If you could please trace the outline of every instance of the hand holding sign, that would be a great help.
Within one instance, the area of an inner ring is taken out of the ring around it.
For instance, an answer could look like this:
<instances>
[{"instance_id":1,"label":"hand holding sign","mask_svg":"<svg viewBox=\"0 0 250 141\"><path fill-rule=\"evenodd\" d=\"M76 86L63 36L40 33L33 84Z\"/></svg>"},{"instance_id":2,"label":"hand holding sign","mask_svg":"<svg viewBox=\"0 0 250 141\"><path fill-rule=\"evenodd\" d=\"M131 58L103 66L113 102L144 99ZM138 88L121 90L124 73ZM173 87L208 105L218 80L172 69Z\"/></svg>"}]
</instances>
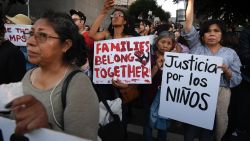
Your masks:
<instances>
[{"instance_id":1,"label":"hand holding sign","mask_svg":"<svg viewBox=\"0 0 250 141\"><path fill-rule=\"evenodd\" d=\"M222 66L218 66L218 68L221 68L222 72L223 73L224 73L227 79L230 80L232 76L232 72L231 71L227 65L223 64Z\"/></svg>"},{"instance_id":2,"label":"hand holding sign","mask_svg":"<svg viewBox=\"0 0 250 141\"><path fill-rule=\"evenodd\" d=\"M47 113L42 103L39 101L34 97L30 95L26 95L15 99L8 104L7 103L6 108L10 108L12 112L14 112L15 115L16 125L15 133L18 134L22 135L29 132L30 131L39 128L49 128L48 119Z\"/></svg>"},{"instance_id":3,"label":"hand holding sign","mask_svg":"<svg viewBox=\"0 0 250 141\"><path fill-rule=\"evenodd\" d=\"M123 89L128 87L128 84L126 84L122 83L119 79L115 78L117 79L113 78L112 83L112 85L120 89Z\"/></svg>"}]
</instances>

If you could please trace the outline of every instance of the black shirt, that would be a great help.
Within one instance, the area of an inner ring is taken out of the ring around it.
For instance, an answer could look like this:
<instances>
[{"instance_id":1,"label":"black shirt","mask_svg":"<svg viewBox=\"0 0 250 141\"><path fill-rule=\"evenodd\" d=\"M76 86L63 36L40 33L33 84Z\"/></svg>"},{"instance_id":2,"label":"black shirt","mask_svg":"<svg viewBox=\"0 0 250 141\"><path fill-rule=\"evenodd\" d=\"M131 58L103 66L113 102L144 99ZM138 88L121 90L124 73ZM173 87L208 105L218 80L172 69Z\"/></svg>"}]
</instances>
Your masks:
<instances>
[{"instance_id":1,"label":"black shirt","mask_svg":"<svg viewBox=\"0 0 250 141\"><path fill-rule=\"evenodd\" d=\"M8 83L21 81L26 71L25 60L25 58L22 52L14 45L9 41L7 40L8 41L4 41L0 46L0 84L6 84Z\"/></svg>"}]
</instances>

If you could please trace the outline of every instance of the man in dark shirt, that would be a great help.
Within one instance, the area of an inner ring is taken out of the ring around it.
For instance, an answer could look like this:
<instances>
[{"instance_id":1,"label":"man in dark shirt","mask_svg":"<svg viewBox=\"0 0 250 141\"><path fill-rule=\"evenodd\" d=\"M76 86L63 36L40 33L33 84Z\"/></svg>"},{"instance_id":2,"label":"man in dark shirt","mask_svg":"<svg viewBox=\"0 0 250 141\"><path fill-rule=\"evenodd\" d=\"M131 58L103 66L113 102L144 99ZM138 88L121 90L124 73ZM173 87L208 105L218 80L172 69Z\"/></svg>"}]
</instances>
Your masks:
<instances>
[{"instance_id":1,"label":"man in dark shirt","mask_svg":"<svg viewBox=\"0 0 250 141\"><path fill-rule=\"evenodd\" d=\"M26 71L25 60L23 53L19 50L19 48L14 45L9 41L4 39L4 35L5 31L4 23L1 17L0 22L0 84L5 84L13 82L17 82L20 81L23 77Z\"/></svg>"}]
</instances>

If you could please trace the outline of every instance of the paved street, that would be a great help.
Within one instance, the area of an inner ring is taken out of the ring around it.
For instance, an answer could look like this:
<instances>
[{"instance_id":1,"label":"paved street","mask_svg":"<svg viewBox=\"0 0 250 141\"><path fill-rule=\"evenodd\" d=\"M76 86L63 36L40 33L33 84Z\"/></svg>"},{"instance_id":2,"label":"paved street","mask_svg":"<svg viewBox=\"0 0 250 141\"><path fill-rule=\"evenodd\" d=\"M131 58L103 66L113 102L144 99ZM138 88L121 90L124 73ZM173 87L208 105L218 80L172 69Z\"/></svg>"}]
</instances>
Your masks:
<instances>
[{"instance_id":1,"label":"paved street","mask_svg":"<svg viewBox=\"0 0 250 141\"><path fill-rule=\"evenodd\" d=\"M142 137L143 130L143 126L145 118L145 115L143 107L141 101L139 101L139 100L135 102L132 109L132 117L131 121L128 126L128 141L143 141L143 135ZM180 124L176 123L176 122L172 124L167 136L168 136L167 141L183 141L183 136L182 134L183 130L181 126L179 126ZM155 130L153 130L153 136L155 139L157 135L157 131Z\"/></svg>"}]
</instances>

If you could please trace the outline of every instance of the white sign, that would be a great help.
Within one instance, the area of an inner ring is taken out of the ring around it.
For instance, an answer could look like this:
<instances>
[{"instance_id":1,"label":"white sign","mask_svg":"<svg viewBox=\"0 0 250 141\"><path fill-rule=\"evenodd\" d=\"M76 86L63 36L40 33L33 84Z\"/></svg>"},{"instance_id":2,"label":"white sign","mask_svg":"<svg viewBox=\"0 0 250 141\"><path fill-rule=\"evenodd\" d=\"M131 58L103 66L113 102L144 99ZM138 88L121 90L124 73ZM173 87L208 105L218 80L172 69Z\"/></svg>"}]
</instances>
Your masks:
<instances>
[{"instance_id":1,"label":"white sign","mask_svg":"<svg viewBox=\"0 0 250 141\"><path fill-rule=\"evenodd\" d=\"M213 128L219 88L220 82L221 70L217 67L222 65L222 58L218 57L206 56L189 54L171 53L168 52L164 54L165 61L163 68L163 72L162 81L160 101L159 114L160 116L169 118L190 124L204 128L212 130Z\"/></svg>"},{"instance_id":2,"label":"white sign","mask_svg":"<svg viewBox=\"0 0 250 141\"><path fill-rule=\"evenodd\" d=\"M18 82L14 83L4 84L0 85L0 111L9 111L9 109L6 109L5 106L7 104L16 98L24 95L23 92L22 84L21 82Z\"/></svg>"},{"instance_id":3,"label":"white sign","mask_svg":"<svg viewBox=\"0 0 250 141\"><path fill-rule=\"evenodd\" d=\"M94 43L94 57L93 80L94 84L111 84L113 78L119 80L123 83L128 84L151 84L151 71L150 52L153 41L154 36L149 36L135 37L116 39L99 41Z\"/></svg>"},{"instance_id":4,"label":"white sign","mask_svg":"<svg viewBox=\"0 0 250 141\"><path fill-rule=\"evenodd\" d=\"M38 129L26 134L25 134L23 138L27 138L24 140L31 141L90 141L85 139L70 135L43 128L39 129ZM0 141L2 136L3 141L11 141L11 137L12 137L15 130L15 122L16 121L5 118L0 117L0 126L1 124L0 131Z\"/></svg>"},{"instance_id":5,"label":"white sign","mask_svg":"<svg viewBox=\"0 0 250 141\"><path fill-rule=\"evenodd\" d=\"M12 42L14 45L19 46L26 46L26 38L24 36L24 32L26 32L30 31L30 30L32 26L33 25L21 25L9 24L5 24L6 31L5 35L5 39L6 39Z\"/></svg>"}]
</instances>

